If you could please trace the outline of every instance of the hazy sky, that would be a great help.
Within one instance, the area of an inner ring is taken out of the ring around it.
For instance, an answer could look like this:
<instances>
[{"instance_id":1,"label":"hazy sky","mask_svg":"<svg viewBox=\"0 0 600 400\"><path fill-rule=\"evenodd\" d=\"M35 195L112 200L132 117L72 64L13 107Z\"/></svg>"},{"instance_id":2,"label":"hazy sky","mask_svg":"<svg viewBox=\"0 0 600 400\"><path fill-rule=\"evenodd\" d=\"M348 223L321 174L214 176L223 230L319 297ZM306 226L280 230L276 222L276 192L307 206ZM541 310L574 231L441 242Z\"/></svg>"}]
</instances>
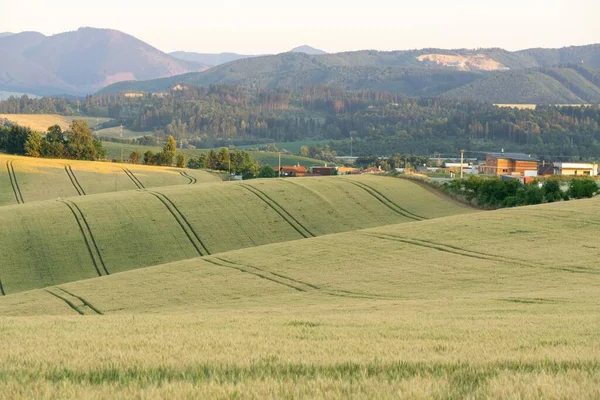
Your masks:
<instances>
[{"instance_id":1,"label":"hazy sky","mask_svg":"<svg viewBox=\"0 0 600 400\"><path fill-rule=\"evenodd\" d=\"M595 43L600 42L600 0L360 0L305 0L293 2L278 0L229 0L197 1L175 0L164 1L144 0L103 0L96 2L77 0L0 0L0 31L16 32L34 30L48 35L87 26L117 29L133 35L164 51L182 50L204 52L274 53L286 51L298 45L306 44L332 52L363 49L393 50L429 47L452 48L501 47L513 50L532 47L557 47Z\"/></svg>"}]
</instances>

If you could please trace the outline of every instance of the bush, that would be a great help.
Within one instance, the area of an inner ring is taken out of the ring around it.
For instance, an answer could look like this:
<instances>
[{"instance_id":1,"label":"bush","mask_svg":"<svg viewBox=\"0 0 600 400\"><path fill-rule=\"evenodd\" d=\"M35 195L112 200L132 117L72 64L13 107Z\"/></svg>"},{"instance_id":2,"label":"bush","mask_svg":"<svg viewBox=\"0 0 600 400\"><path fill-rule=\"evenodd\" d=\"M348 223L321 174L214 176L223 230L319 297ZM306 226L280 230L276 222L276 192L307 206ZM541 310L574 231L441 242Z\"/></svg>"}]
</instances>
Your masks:
<instances>
[{"instance_id":1,"label":"bush","mask_svg":"<svg viewBox=\"0 0 600 400\"><path fill-rule=\"evenodd\" d=\"M594 196L599 190L598 186L596 182L590 179L576 179L571 181L569 187L568 194L570 198L580 199L585 198L590 198Z\"/></svg>"}]
</instances>

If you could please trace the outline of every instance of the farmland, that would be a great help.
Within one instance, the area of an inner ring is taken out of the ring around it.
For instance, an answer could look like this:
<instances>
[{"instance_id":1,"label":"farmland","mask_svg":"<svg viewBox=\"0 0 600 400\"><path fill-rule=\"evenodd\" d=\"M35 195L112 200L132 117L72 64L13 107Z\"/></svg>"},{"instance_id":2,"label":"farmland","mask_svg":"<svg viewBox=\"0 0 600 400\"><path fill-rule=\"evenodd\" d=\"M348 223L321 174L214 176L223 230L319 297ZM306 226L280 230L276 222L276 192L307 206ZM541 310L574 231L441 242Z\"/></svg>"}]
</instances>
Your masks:
<instances>
[{"instance_id":1,"label":"farmland","mask_svg":"<svg viewBox=\"0 0 600 400\"><path fill-rule=\"evenodd\" d=\"M105 275L185 259L243 248L397 223L471 212L472 210L449 202L430 193L411 182L373 176L364 176L359 178L333 177L279 180L256 180L238 183L211 183L152 188L147 186L142 190L81 196L64 199L0 207L0 239L8 249L0 254L0 276L5 294L88 278L90 274ZM149 183L153 176L131 170L139 181ZM423 209L422 204L429 204L429 209ZM87 183L82 175L81 186Z\"/></svg>"},{"instance_id":2,"label":"farmland","mask_svg":"<svg viewBox=\"0 0 600 400\"><path fill-rule=\"evenodd\" d=\"M52 114L0 114L0 119L5 119L22 126L28 127L34 131L42 132L46 132L49 126L58 125L64 130L68 130L73 120L77 119L86 121L90 129L95 129L96 126L110 120L109 118L101 118L78 116L64 116Z\"/></svg>"},{"instance_id":3,"label":"farmland","mask_svg":"<svg viewBox=\"0 0 600 400\"><path fill-rule=\"evenodd\" d=\"M597 199L458 215L384 226L231 251L102 277L7 296L0 299L0 314L5 322L0 349L9 363L0 365L0 386L5 396L78 397L199 397L340 397L357 396L375 398L597 398L600 394L599 336L598 246L581 238L594 236L600 224ZM544 240L543 253L535 244Z\"/></svg>"},{"instance_id":4,"label":"farmland","mask_svg":"<svg viewBox=\"0 0 600 400\"><path fill-rule=\"evenodd\" d=\"M124 144L113 142L103 142L103 146L107 153L109 159L119 159L122 154L124 158L127 158L131 152L135 151L142 154L149 150L156 153L162 150L162 147L157 147L129 144ZM281 154L281 161L282 165L294 165L299 164L308 167L325 164L320 160L292 155ZM249 152L256 161L262 165L278 165L279 157L278 153L259 151L251 151ZM202 153L207 153L209 149L183 149L178 151L186 155L186 157L196 157Z\"/></svg>"},{"instance_id":5,"label":"farmland","mask_svg":"<svg viewBox=\"0 0 600 400\"><path fill-rule=\"evenodd\" d=\"M167 168L139 165L51 159L39 159L27 157L0 155L0 206L76 196L138 189L140 183L145 187L152 187L189 184L193 179L195 183L214 182L221 181L218 177L203 171L185 169ZM137 185L130 176L138 179Z\"/></svg>"}]
</instances>

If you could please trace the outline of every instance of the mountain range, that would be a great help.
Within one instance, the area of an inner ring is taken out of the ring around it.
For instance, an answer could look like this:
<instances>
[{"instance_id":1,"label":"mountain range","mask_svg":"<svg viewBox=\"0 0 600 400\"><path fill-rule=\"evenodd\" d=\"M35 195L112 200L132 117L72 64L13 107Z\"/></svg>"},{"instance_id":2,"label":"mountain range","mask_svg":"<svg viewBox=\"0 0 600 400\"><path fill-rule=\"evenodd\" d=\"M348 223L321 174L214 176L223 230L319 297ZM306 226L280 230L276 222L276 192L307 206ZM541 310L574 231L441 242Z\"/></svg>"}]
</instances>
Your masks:
<instances>
[{"instance_id":1,"label":"mountain range","mask_svg":"<svg viewBox=\"0 0 600 400\"><path fill-rule=\"evenodd\" d=\"M90 94L112 83L126 80L146 80L205 70L207 66L174 58L135 38L122 32L108 29L81 28L76 31L47 36L37 32L25 32L0 36L0 90L20 92L29 92L42 95L53 94Z\"/></svg>"},{"instance_id":2,"label":"mountain range","mask_svg":"<svg viewBox=\"0 0 600 400\"><path fill-rule=\"evenodd\" d=\"M262 55L246 55L234 53L202 53L179 51L168 53L174 57L182 60L194 62L212 67L230 62L248 58L260 57ZM327 54L326 52L306 45L302 45L289 51L293 53L301 53L313 55L318 55Z\"/></svg>"},{"instance_id":3,"label":"mountain range","mask_svg":"<svg viewBox=\"0 0 600 400\"><path fill-rule=\"evenodd\" d=\"M552 49L531 49L512 52L498 48L484 49L428 49L397 51L382 51L368 50L330 54L308 46L302 46L278 55L244 55L232 53L209 54L182 52L167 54L125 33L107 29L81 28L76 31L49 36L37 32L7 33L0 34L0 91L32 93L38 95L109 93L123 91L146 92L165 92L178 85L196 85L233 84L256 88L296 88L324 84L350 90L378 90L414 96L436 96L471 99L499 103L600 103L600 44Z\"/></svg>"}]
</instances>

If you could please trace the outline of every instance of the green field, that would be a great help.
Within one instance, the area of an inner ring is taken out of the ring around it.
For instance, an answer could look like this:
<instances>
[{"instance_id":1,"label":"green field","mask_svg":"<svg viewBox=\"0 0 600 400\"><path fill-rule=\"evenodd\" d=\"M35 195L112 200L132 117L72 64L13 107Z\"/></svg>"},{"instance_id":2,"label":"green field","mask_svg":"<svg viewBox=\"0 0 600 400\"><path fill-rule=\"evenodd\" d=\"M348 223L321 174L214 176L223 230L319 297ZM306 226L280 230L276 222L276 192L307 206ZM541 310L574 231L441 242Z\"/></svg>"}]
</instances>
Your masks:
<instances>
[{"instance_id":1,"label":"green field","mask_svg":"<svg viewBox=\"0 0 600 400\"><path fill-rule=\"evenodd\" d=\"M94 129L101 124L111 120L110 118L102 118L79 116L66 116L51 114L0 114L0 118L3 118L19 125L31 128L33 131L46 132L49 126L58 125L65 131L68 130L73 120L85 120L90 129Z\"/></svg>"},{"instance_id":2,"label":"green field","mask_svg":"<svg viewBox=\"0 0 600 400\"><path fill-rule=\"evenodd\" d=\"M4 155L0 155L0 206L76 196L137 189L138 187L129 176L127 170L145 187L153 187L188 184L194 179L196 183L217 182L222 179L204 171L102 162L93 162L69 160L41 159Z\"/></svg>"},{"instance_id":3,"label":"green field","mask_svg":"<svg viewBox=\"0 0 600 400\"><path fill-rule=\"evenodd\" d=\"M155 153L160 152L163 148L156 147L108 142L103 142L103 146L107 152L107 157L110 159L114 158L119 159L122 153L124 159L128 158L130 153L135 151L143 155L148 149ZM309 158L292 155L285 155L281 154L281 161L282 165L294 165L299 164L308 167L319 165L323 165L324 161ZM250 153L257 162L262 165L270 165L275 166L279 164L278 153L273 153L258 151L251 151ZM188 157L196 157L202 153L207 153L209 149L184 149L178 151L183 153Z\"/></svg>"},{"instance_id":4,"label":"green field","mask_svg":"<svg viewBox=\"0 0 600 400\"><path fill-rule=\"evenodd\" d=\"M243 397L494 398L597 398L600 394L600 319L598 246L582 238L595 236L599 225L600 203L596 199L445 217L261 246L127 272L3 297L0 301L0 310L5 322L0 350L8 362L1 365L0 386L6 396L78 398L83 397ZM544 251L535 246L543 239Z\"/></svg>"},{"instance_id":5,"label":"green field","mask_svg":"<svg viewBox=\"0 0 600 400\"><path fill-rule=\"evenodd\" d=\"M302 140L304 141L290 142L277 142L271 143L279 149L288 151L293 154L299 154L302 146L316 146L318 145L322 147L327 146L330 140ZM252 148L257 148L265 145L243 145L241 146L236 146L237 149L244 150Z\"/></svg>"},{"instance_id":6,"label":"green field","mask_svg":"<svg viewBox=\"0 0 600 400\"><path fill-rule=\"evenodd\" d=\"M203 171L188 171L192 180L174 182L179 169L83 162L71 164L73 173L65 171L66 160L36 160L2 155L0 195L0 211L0 293L1 339L0 398L274 398L595 399L600 397L600 266L600 248L595 239L600 226L600 202L598 198L492 211L475 211L408 180L373 175L276 179L224 182ZM121 167L124 176L117 180L118 191L111 190L112 169ZM16 176L21 190L15 194L9 178ZM60 192L61 200L34 201L29 199L56 196ZM100 178L103 167L111 180ZM26 202L15 204L20 192ZM91 191L80 196L77 188Z\"/></svg>"},{"instance_id":7,"label":"green field","mask_svg":"<svg viewBox=\"0 0 600 400\"><path fill-rule=\"evenodd\" d=\"M110 138L127 138L131 139L153 134L149 131L144 132L132 131L128 129L119 127L113 127L97 130L93 133L96 135L105 138L105 137Z\"/></svg>"},{"instance_id":8,"label":"green field","mask_svg":"<svg viewBox=\"0 0 600 400\"><path fill-rule=\"evenodd\" d=\"M103 275L226 251L377 226L406 222L473 211L439 198L411 182L376 176L362 176L355 178L313 178L254 180L249 182L213 183L186 185L76 197L45 202L34 202L0 208L0 239L7 249L0 254L0 276L5 294L88 278L90 274ZM135 171L136 178L148 184L154 176ZM424 203L429 204L429 209L422 208Z\"/></svg>"}]
</instances>

